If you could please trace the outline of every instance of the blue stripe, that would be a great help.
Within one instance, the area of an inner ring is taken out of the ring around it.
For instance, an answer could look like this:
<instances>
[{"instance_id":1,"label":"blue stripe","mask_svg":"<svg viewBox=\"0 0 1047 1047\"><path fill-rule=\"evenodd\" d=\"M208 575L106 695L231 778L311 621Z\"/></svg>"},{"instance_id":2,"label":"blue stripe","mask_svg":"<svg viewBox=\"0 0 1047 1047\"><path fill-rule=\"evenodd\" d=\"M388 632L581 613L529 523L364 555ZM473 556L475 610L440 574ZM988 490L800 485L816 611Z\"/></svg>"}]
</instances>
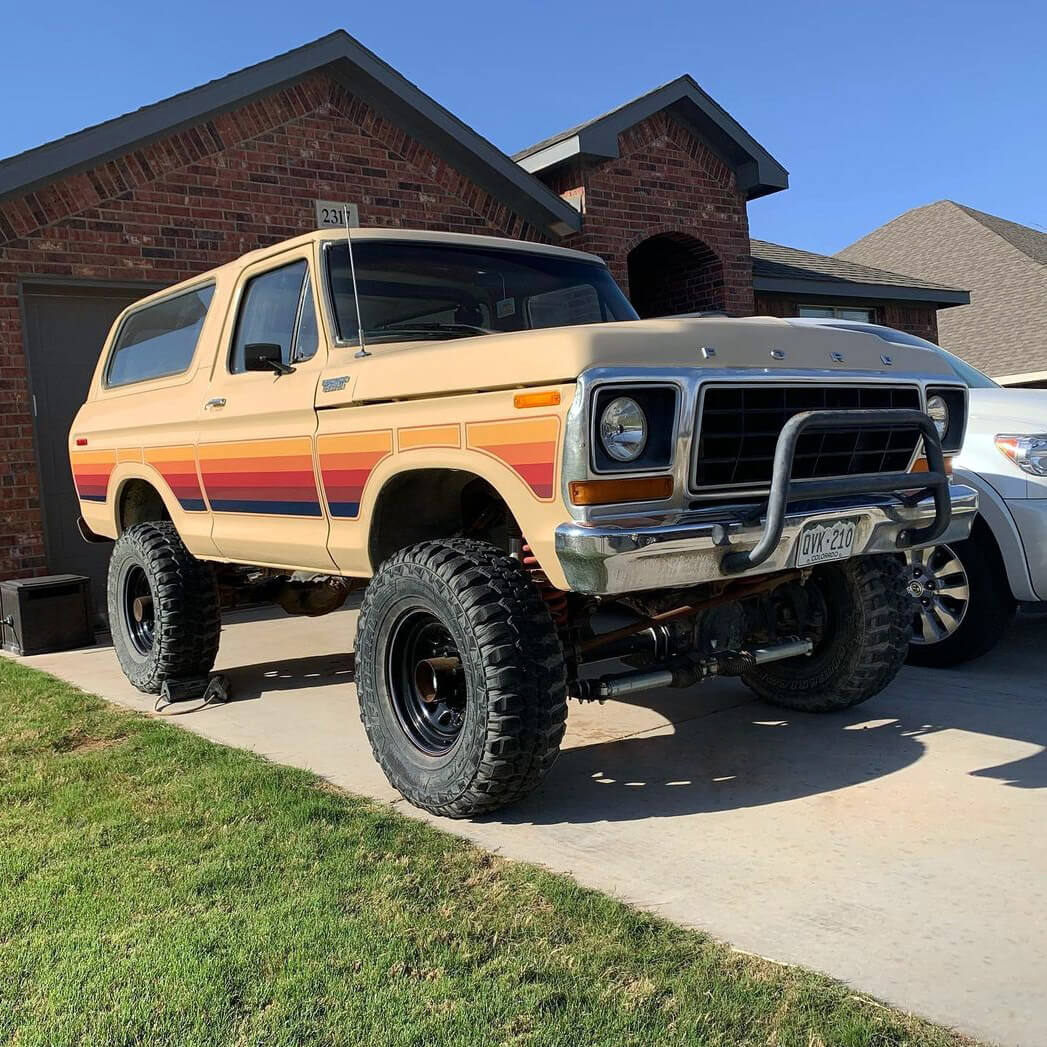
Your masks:
<instances>
[{"instance_id":1,"label":"blue stripe","mask_svg":"<svg viewBox=\"0 0 1047 1047\"><path fill-rule=\"evenodd\" d=\"M202 499L181 498L179 501L182 508L187 511L200 512L205 510L205 505Z\"/></svg>"},{"instance_id":2,"label":"blue stripe","mask_svg":"<svg viewBox=\"0 0 1047 1047\"><path fill-rule=\"evenodd\" d=\"M264 500L211 500L211 510L225 512L255 513L317 517L322 515L319 502Z\"/></svg>"},{"instance_id":3,"label":"blue stripe","mask_svg":"<svg viewBox=\"0 0 1047 1047\"><path fill-rule=\"evenodd\" d=\"M98 502L106 502L106 495L96 495L80 494L79 497L83 500Z\"/></svg>"},{"instance_id":4,"label":"blue stripe","mask_svg":"<svg viewBox=\"0 0 1047 1047\"><path fill-rule=\"evenodd\" d=\"M328 502L330 512L333 517L357 517L359 514L359 502Z\"/></svg>"}]
</instances>

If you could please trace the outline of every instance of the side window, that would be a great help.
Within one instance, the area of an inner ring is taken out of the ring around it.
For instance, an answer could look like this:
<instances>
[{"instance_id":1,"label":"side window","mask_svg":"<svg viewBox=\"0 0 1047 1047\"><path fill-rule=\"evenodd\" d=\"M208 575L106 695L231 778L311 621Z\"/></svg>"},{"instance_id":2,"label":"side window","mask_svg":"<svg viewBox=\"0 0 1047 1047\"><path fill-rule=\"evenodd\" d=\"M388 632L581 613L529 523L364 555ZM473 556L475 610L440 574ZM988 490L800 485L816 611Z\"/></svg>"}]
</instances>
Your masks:
<instances>
[{"instance_id":1,"label":"side window","mask_svg":"<svg viewBox=\"0 0 1047 1047\"><path fill-rule=\"evenodd\" d=\"M201 329L214 292L212 284L170 298L131 313L123 323L108 363L106 374L106 385L112 387L184 373L192 361Z\"/></svg>"},{"instance_id":2,"label":"side window","mask_svg":"<svg viewBox=\"0 0 1047 1047\"><path fill-rule=\"evenodd\" d=\"M310 279L307 273L302 291L299 319L295 336L294 361L301 362L311 359L316 353L318 348L318 332L316 310L312 292Z\"/></svg>"},{"instance_id":3,"label":"side window","mask_svg":"<svg viewBox=\"0 0 1047 1047\"><path fill-rule=\"evenodd\" d=\"M242 299L229 364L230 372L238 373L244 372L244 346L261 343L280 345L281 361L291 365L293 340L302 298L303 284L307 275L307 264L304 259L259 275L248 281Z\"/></svg>"}]
</instances>

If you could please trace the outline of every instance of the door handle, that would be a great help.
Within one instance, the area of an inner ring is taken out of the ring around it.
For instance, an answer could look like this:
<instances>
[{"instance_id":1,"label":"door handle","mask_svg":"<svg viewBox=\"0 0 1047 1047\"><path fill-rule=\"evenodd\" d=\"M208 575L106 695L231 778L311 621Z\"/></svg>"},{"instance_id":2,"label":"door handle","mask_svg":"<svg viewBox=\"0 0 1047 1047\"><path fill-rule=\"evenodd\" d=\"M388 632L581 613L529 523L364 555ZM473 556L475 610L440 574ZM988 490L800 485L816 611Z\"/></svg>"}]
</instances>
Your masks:
<instances>
[{"instance_id":1,"label":"door handle","mask_svg":"<svg viewBox=\"0 0 1047 1047\"><path fill-rule=\"evenodd\" d=\"M204 410L209 410L213 408L223 408L226 404L226 399L223 397L216 397L208 400L204 405Z\"/></svg>"}]
</instances>

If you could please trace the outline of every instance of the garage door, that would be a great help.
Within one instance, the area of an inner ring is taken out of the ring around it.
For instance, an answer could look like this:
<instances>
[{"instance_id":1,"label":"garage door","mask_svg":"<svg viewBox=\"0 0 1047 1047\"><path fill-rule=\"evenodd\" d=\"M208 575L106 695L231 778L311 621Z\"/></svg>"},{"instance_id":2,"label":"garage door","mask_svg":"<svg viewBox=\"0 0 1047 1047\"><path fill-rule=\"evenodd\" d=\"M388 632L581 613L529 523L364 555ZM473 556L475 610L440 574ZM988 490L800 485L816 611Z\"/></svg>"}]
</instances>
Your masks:
<instances>
[{"instance_id":1,"label":"garage door","mask_svg":"<svg viewBox=\"0 0 1047 1047\"><path fill-rule=\"evenodd\" d=\"M50 573L74 573L90 576L98 622L105 620L105 578L110 544L92 545L81 540L75 525L79 510L68 463L67 438L72 421L88 390L102 344L115 318L126 306L154 289L57 287L43 285L23 287L23 317L33 398L36 445L38 452L47 561Z\"/></svg>"}]
</instances>

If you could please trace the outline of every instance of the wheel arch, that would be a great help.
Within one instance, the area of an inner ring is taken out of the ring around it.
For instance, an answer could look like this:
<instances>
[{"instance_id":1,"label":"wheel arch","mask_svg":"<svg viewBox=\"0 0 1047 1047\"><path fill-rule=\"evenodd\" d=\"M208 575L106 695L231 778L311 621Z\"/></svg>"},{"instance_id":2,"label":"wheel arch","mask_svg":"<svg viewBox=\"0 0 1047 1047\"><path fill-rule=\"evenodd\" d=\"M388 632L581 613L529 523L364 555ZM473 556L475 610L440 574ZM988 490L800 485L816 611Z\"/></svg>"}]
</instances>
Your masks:
<instances>
[{"instance_id":1,"label":"wheel arch","mask_svg":"<svg viewBox=\"0 0 1047 1047\"><path fill-rule=\"evenodd\" d=\"M1024 546L1016 524L1004 500L994 488L980 476L966 471L958 472L955 479L976 489L979 496L978 514L972 529L972 536L981 536L982 540L988 542L999 560L1014 598L1020 601L1035 601L1039 599L1033 587Z\"/></svg>"},{"instance_id":2,"label":"wheel arch","mask_svg":"<svg viewBox=\"0 0 1047 1047\"><path fill-rule=\"evenodd\" d=\"M395 552L424 540L459 536L481 538L506 551L511 537L520 530L520 523L506 499L488 479L468 469L427 465L403 469L387 477L375 497L369 512L368 555L374 569Z\"/></svg>"}]
</instances>

